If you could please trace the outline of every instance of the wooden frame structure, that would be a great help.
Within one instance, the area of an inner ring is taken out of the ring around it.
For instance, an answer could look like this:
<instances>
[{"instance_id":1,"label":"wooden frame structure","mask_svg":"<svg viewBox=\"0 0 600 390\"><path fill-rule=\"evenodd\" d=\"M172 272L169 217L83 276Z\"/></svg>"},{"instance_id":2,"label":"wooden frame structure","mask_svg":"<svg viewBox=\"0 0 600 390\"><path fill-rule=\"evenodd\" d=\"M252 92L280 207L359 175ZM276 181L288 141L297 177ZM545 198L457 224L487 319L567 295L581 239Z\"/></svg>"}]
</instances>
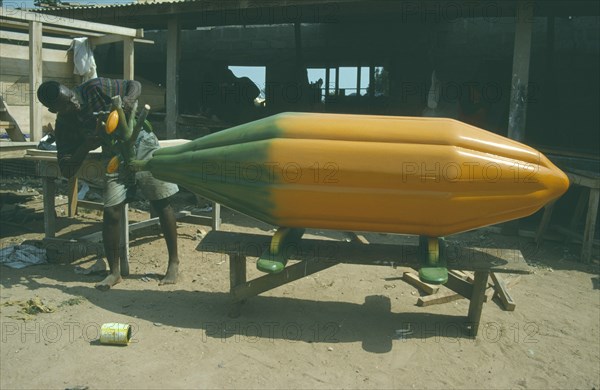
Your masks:
<instances>
[{"instance_id":1,"label":"wooden frame structure","mask_svg":"<svg viewBox=\"0 0 600 390\"><path fill-rule=\"evenodd\" d=\"M249 298L338 264L354 264L420 268L421 264L418 255L418 247L409 245L367 244L364 240L356 239L350 242L316 239L302 239L299 244L291 244L285 249L290 254L289 258L300 261L286 267L281 273L269 274L248 281L246 270L247 257L257 257L270 245L272 236L218 231L211 231L198 246L196 250L224 254L229 257L231 309L230 316L235 317L239 316L242 303ZM471 301L465 323L472 336L477 336L480 324L483 304L486 298L485 294L490 273L505 273L526 274L530 273L529 268L519 250L454 247L448 249L448 269L474 271L474 284L451 276L445 286Z\"/></svg>"},{"instance_id":2,"label":"wooden frame structure","mask_svg":"<svg viewBox=\"0 0 600 390\"><path fill-rule=\"evenodd\" d=\"M127 79L134 79L134 42L152 43L143 39L143 30L53 16L13 9L0 8L0 39L5 39L28 42L29 48L29 102L30 142L38 142L42 137L42 112L43 108L36 98L37 87L44 81L44 45L70 46L73 37L88 37L93 46L122 41L124 50L123 77ZM2 44L3 48L3 56L10 57L11 52L24 46Z\"/></svg>"}]
</instances>

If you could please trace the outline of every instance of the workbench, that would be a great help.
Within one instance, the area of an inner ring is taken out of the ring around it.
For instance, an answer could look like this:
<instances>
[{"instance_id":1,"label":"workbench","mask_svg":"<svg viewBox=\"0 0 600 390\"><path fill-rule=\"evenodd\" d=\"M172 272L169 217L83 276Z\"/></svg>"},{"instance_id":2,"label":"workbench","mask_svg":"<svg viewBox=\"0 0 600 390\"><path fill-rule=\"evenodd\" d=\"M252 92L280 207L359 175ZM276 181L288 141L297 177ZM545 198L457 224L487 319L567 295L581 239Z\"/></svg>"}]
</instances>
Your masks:
<instances>
[{"instance_id":1,"label":"workbench","mask_svg":"<svg viewBox=\"0 0 600 390\"><path fill-rule=\"evenodd\" d=\"M56 151L48 151L33 149L28 149L24 158L36 162L36 173L43 181L44 230L45 234L44 245L49 250L48 255L57 258L62 262L68 262L92 254L103 255L102 238L102 233L98 232L73 240L56 238L56 215L55 211L56 179L61 178ZM77 213L78 206L85 206L86 208L102 210L104 206L100 203L78 200L78 179L89 180L102 180L106 170L101 157L101 147L90 152L75 176L69 180L68 201L68 217L74 217ZM158 218L152 218L148 220L130 224L128 220L128 207L125 203L120 229L121 233L121 260L122 270L128 272L129 246L129 233L137 229L143 228L158 223ZM188 212L182 212L176 213L176 218L197 224L211 226L218 231L220 224L220 204L214 204L212 217L196 216ZM176 146L190 141L181 139L159 141L160 147Z\"/></svg>"},{"instance_id":2,"label":"workbench","mask_svg":"<svg viewBox=\"0 0 600 390\"><path fill-rule=\"evenodd\" d=\"M229 257L231 307L230 316L235 317L240 314L241 304L247 299L275 288L339 264L357 264L396 267L400 266L418 269L421 265L418 255L419 251L418 246L366 243L360 240L338 241L319 239L304 239L285 248L290 260L299 260L294 265L288 265L281 273L269 274L248 281L246 271L247 257L259 257L270 245L272 237L267 235L215 231L211 231L196 248L200 251L224 254ZM474 271L474 284L450 276L445 286L470 300L465 326L474 338L478 333L489 272L500 273L529 274L529 268L519 250L473 248L453 245L446 248L447 269Z\"/></svg>"},{"instance_id":3,"label":"workbench","mask_svg":"<svg viewBox=\"0 0 600 390\"><path fill-rule=\"evenodd\" d=\"M596 222L599 210L600 196L600 174L596 172L570 168L565 168L565 172L569 178L571 186L579 186L583 189L581 193L576 207L572 216L569 228L557 227L558 230L569 238L582 239L581 261L586 263L590 262L592 255L594 242ZM544 235L549 225L556 201L549 204L545 207L543 217L537 231L535 240L538 245L542 243ZM587 201L587 211L583 236L576 233L576 228L578 223L582 217L586 207L586 199Z\"/></svg>"}]
</instances>

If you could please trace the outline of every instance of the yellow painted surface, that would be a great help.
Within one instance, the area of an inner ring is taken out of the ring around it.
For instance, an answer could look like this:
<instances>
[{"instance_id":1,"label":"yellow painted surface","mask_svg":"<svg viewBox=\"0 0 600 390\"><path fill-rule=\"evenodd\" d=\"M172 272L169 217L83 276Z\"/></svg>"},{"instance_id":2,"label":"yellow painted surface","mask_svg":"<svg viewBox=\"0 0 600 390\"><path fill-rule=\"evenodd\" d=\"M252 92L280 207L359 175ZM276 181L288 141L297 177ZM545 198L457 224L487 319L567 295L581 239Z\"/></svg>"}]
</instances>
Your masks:
<instances>
[{"instance_id":1,"label":"yellow painted surface","mask_svg":"<svg viewBox=\"0 0 600 390\"><path fill-rule=\"evenodd\" d=\"M520 143L451 119L318 114L283 114L276 122L281 135L271 140L268 159L276 168L278 179L270 187L270 203L275 205L273 220L280 226L387 232L443 236L530 215L565 192L569 184L566 175L539 152Z\"/></svg>"}]
</instances>

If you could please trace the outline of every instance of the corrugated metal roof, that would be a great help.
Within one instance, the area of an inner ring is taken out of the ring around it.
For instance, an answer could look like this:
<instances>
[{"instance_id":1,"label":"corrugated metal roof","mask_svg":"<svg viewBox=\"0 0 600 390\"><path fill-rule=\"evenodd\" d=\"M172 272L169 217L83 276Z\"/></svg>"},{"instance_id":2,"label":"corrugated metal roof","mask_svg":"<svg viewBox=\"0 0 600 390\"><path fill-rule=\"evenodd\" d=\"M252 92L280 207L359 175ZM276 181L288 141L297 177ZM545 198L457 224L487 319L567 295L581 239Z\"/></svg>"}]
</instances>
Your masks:
<instances>
[{"instance_id":1,"label":"corrugated metal roof","mask_svg":"<svg viewBox=\"0 0 600 390\"><path fill-rule=\"evenodd\" d=\"M124 4L80 4L69 6L62 6L58 7L46 6L29 10L39 12L52 11L77 10L93 9L116 8L142 7L147 6L161 5L163 4L167 5L179 3L192 3L196 2L200 3L203 0L173 0L169 1L159 1L139 2L135 2Z\"/></svg>"}]
</instances>

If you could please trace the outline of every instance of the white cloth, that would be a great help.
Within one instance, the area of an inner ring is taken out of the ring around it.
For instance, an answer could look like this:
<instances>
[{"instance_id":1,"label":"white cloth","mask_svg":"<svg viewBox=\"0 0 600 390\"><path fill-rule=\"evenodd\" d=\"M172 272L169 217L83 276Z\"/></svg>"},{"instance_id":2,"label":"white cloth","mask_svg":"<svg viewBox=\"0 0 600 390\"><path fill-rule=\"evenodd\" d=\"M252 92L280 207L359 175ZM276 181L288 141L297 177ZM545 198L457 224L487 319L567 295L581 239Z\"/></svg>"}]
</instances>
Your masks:
<instances>
[{"instance_id":1,"label":"white cloth","mask_svg":"<svg viewBox=\"0 0 600 390\"><path fill-rule=\"evenodd\" d=\"M20 269L32 265L47 263L45 249L41 249L31 245L17 245L4 248L0 250L0 263L11 268Z\"/></svg>"},{"instance_id":2,"label":"white cloth","mask_svg":"<svg viewBox=\"0 0 600 390\"><path fill-rule=\"evenodd\" d=\"M97 69L94 57L93 51L87 37L83 37L81 38L74 38L69 50L73 50L74 58L74 74L82 76L83 82L98 77L96 69Z\"/></svg>"}]
</instances>

